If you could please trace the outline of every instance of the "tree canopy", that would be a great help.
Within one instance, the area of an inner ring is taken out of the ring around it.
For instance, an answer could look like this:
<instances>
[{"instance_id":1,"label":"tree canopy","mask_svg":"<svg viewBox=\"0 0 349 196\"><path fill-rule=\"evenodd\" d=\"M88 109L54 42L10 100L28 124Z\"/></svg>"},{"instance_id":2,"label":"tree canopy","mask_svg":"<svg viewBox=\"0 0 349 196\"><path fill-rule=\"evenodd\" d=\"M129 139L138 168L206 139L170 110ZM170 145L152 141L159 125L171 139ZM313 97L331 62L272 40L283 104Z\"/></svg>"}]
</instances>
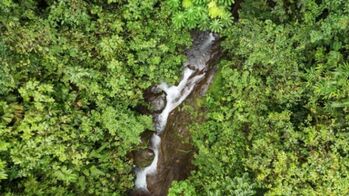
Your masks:
<instances>
[{"instance_id":1,"label":"tree canopy","mask_svg":"<svg viewBox=\"0 0 349 196\"><path fill-rule=\"evenodd\" d=\"M132 161L125 156L140 143L140 134L147 129L153 129L152 116L140 114L134 107L144 103L143 92L154 84L164 81L174 84L180 79L182 63L186 60L185 51L191 44L190 32L194 30L211 31L220 34L223 55L218 64L218 71L206 96L202 98L202 104L205 109L205 121L191 126L192 141L197 150L194 159L196 168L188 179L173 183L168 195L349 195L349 36L349 5L346 0L161 0L1 0L0 5L0 192L6 195L124 195L133 185Z\"/></svg>"}]
</instances>

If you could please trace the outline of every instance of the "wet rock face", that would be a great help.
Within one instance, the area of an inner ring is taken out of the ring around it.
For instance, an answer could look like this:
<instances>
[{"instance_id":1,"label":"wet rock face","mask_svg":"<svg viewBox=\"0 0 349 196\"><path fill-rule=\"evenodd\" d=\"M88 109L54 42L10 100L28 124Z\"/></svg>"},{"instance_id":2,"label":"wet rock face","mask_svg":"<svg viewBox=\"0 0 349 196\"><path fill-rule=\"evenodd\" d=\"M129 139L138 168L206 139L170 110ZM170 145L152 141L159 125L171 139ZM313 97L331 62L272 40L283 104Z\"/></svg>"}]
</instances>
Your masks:
<instances>
[{"instance_id":1,"label":"wet rock face","mask_svg":"<svg viewBox=\"0 0 349 196\"><path fill-rule=\"evenodd\" d=\"M134 190L129 191L127 195L132 196L151 196L151 193L147 192L149 191L138 189Z\"/></svg>"},{"instance_id":2,"label":"wet rock face","mask_svg":"<svg viewBox=\"0 0 349 196\"><path fill-rule=\"evenodd\" d=\"M194 65L190 64L185 65L190 69L196 71L197 71L197 69Z\"/></svg>"},{"instance_id":3,"label":"wet rock face","mask_svg":"<svg viewBox=\"0 0 349 196\"><path fill-rule=\"evenodd\" d=\"M134 165L138 168L142 168L150 164L154 157L154 152L150 149L147 147L150 146L150 140L154 132L150 130L145 130L141 135L141 141L139 149L129 152L127 156L128 158L129 159L133 161Z\"/></svg>"},{"instance_id":4,"label":"wet rock face","mask_svg":"<svg viewBox=\"0 0 349 196\"><path fill-rule=\"evenodd\" d=\"M141 145L144 146L150 146L150 142L151 138L154 133L154 131L150 130L146 130L140 135L141 139Z\"/></svg>"},{"instance_id":5,"label":"wet rock face","mask_svg":"<svg viewBox=\"0 0 349 196\"><path fill-rule=\"evenodd\" d=\"M156 86L155 86L146 90L144 94L144 97L147 103L149 103L149 109L151 113L160 113L166 105L166 95L161 89Z\"/></svg>"},{"instance_id":6,"label":"wet rock face","mask_svg":"<svg viewBox=\"0 0 349 196\"><path fill-rule=\"evenodd\" d=\"M161 95L150 101L150 110L154 112L159 113L162 111L166 104L166 97L165 93L162 93Z\"/></svg>"},{"instance_id":7,"label":"wet rock face","mask_svg":"<svg viewBox=\"0 0 349 196\"><path fill-rule=\"evenodd\" d=\"M136 168L143 168L147 166L151 163L154 158L154 153L151 149L148 148L142 149L131 152L133 154L131 155L135 165L138 167Z\"/></svg>"},{"instance_id":8,"label":"wet rock face","mask_svg":"<svg viewBox=\"0 0 349 196\"><path fill-rule=\"evenodd\" d=\"M208 65L207 61L216 57L212 55L215 51L217 49L213 47L218 46L218 43L219 37L217 34L213 34L215 41L212 47L209 47L209 51L206 44L205 43L207 39L211 33L209 32L199 32L193 31L195 32L192 32L193 41L192 48L185 52L188 58L188 63L192 65L197 65L204 64Z\"/></svg>"}]
</instances>

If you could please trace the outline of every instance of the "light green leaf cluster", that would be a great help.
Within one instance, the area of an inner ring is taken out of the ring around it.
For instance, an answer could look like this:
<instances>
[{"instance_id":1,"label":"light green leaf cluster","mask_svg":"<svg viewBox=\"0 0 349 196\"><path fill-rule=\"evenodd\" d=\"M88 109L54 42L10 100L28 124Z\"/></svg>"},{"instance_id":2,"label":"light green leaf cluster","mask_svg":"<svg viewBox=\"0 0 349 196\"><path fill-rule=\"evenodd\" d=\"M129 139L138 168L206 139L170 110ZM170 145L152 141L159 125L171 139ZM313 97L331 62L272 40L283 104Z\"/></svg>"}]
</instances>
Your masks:
<instances>
[{"instance_id":1,"label":"light green leaf cluster","mask_svg":"<svg viewBox=\"0 0 349 196\"><path fill-rule=\"evenodd\" d=\"M174 12L173 22L174 26L180 29L193 29L197 28L203 30L210 30L216 32L221 32L223 29L223 27L231 27L232 21L232 17L229 11L230 6L232 6L235 0L222 0L218 1L214 0L210 1L192 0L182 0L182 7L179 0L171 0L167 3L172 7L172 12Z\"/></svg>"},{"instance_id":2,"label":"light green leaf cluster","mask_svg":"<svg viewBox=\"0 0 349 196\"><path fill-rule=\"evenodd\" d=\"M69 0L59 1L44 0L40 1L0 1L0 171L0 194L51 195L122 195L133 186L132 161L126 158L126 154L137 147L140 142L139 135L144 131L153 129L151 116L142 115L133 108L143 103L143 91L152 85L162 80L174 83L178 79L184 57L184 50L191 43L189 32L175 29L172 24L172 18L167 3L155 0L109 1L73 1Z\"/></svg>"}]
</instances>

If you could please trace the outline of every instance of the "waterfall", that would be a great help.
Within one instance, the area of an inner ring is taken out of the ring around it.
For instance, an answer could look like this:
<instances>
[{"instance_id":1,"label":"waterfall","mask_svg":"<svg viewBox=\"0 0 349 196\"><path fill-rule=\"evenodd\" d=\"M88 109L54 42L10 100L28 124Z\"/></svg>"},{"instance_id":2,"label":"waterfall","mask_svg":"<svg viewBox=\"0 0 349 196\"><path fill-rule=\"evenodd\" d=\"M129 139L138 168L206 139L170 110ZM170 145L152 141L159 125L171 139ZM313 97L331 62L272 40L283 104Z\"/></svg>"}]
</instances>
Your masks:
<instances>
[{"instance_id":1,"label":"waterfall","mask_svg":"<svg viewBox=\"0 0 349 196\"><path fill-rule=\"evenodd\" d=\"M159 88L166 93L166 104L164 108L160 114L155 117L155 124L156 134L153 134L151 140L151 148L154 153L154 158L151 164L144 168L138 168L136 171L136 178L135 185L136 189L142 189L147 191L147 175L155 174L157 170L157 166L159 158L159 151L161 140L160 135L166 127L167 121L170 113L186 99L192 91L197 83L198 83L205 77L206 71L207 62L210 58L210 54L211 48L216 38L212 33L200 33L199 39L195 40L191 49L188 53L188 61L184 64L184 68L183 75L181 80L177 86L169 86L165 83L161 83L158 87Z\"/></svg>"}]
</instances>

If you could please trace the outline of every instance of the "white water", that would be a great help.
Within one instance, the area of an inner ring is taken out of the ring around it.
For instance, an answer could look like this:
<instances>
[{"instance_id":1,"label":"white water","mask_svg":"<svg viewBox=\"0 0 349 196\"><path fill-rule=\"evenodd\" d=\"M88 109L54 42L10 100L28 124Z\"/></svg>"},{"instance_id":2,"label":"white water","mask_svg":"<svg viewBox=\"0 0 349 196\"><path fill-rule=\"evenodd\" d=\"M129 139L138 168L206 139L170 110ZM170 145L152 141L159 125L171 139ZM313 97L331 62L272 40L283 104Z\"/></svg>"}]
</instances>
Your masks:
<instances>
[{"instance_id":1,"label":"white water","mask_svg":"<svg viewBox=\"0 0 349 196\"><path fill-rule=\"evenodd\" d=\"M147 182L146 178L148 174L149 175L155 174L157 170L157 166L159 158L159 150L161 139L159 136L164 130L166 126L169 115L175 108L183 102L192 91L197 83L203 79L205 75L206 64L210 57L210 52L213 42L215 39L214 34L210 33L204 36L206 37L203 40L199 40L197 44L194 41L193 47L188 56L188 62L184 64L185 68L184 69L183 75L181 80L177 86L169 86L165 83L161 83L158 87L166 93L166 105L160 114L156 118L155 122L156 130L156 134L153 134L151 141L151 148L154 152L154 159L150 165L142 169L138 169L136 172L136 176L135 187L138 189L142 189L147 190ZM188 68L190 64L191 68Z\"/></svg>"}]
</instances>

